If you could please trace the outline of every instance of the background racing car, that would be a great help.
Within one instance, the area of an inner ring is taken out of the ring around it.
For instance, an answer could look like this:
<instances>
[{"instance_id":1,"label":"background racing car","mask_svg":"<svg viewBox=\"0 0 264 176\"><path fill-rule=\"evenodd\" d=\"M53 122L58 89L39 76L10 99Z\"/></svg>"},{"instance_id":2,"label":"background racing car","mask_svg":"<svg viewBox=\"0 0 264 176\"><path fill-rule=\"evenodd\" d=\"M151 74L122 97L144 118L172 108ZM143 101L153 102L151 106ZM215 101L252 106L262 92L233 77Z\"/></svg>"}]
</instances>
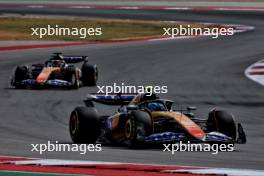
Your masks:
<instances>
[{"instance_id":1,"label":"background racing car","mask_svg":"<svg viewBox=\"0 0 264 176\"><path fill-rule=\"evenodd\" d=\"M18 88L25 88L32 87L30 88L51 87L63 87L76 89L82 86L92 86L96 85L98 77L98 69L96 65L88 64L87 56L64 56L60 53L54 53L49 60L48 60L43 64L34 64L30 67L26 65L16 67L13 75L11 81L11 86ZM72 64L79 63L83 62L81 69Z\"/></svg>"},{"instance_id":2,"label":"background racing car","mask_svg":"<svg viewBox=\"0 0 264 176\"><path fill-rule=\"evenodd\" d=\"M111 95L107 96L93 94L95 95L89 95L85 101L86 107L77 107L71 112L69 124L70 135L74 143L95 143L97 140L123 144L133 147L145 144L185 141L208 143L246 143L246 136L241 124L235 122L233 115L226 111L213 109L209 112L209 116L205 119L197 118L192 111L196 109L193 107L189 107L185 110L182 110L178 112L172 110L173 101L158 98L155 94L148 96L147 94L129 95ZM110 105L120 105L117 111L111 115L103 116L99 116L97 109L94 106L94 102Z\"/></svg>"}]
</instances>

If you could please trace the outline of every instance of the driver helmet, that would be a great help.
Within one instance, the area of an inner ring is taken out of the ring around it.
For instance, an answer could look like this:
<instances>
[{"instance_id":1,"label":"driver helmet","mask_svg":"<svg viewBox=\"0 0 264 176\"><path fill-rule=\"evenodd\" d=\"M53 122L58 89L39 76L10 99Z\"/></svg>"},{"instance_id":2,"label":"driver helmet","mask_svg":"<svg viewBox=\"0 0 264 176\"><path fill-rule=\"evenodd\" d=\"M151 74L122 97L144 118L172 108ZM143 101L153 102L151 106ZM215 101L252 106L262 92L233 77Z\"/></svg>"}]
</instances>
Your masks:
<instances>
[{"instance_id":1,"label":"driver helmet","mask_svg":"<svg viewBox=\"0 0 264 176\"><path fill-rule=\"evenodd\" d=\"M65 62L62 60L53 60L52 63L53 67L59 67Z\"/></svg>"},{"instance_id":2,"label":"driver helmet","mask_svg":"<svg viewBox=\"0 0 264 176\"><path fill-rule=\"evenodd\" d=\"M147 108L152 111L164 111L165 109L164 108L160 103L156 102L152 102L150 103L149 103Z\"/></svg>"}]
</instances>

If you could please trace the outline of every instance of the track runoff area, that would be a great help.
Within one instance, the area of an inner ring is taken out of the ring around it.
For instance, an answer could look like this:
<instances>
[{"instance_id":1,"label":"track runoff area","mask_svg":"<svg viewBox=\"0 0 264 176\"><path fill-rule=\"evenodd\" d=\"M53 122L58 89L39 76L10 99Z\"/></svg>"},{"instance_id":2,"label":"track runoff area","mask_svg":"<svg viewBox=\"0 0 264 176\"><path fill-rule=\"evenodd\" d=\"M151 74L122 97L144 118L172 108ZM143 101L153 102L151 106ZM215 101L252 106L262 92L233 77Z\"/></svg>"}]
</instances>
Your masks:
<instances>
[{"instance_id":1,"label":"track runoff area","mask_svg":"<svg viewBox=\"0 0 264 176\"><path fill-rule=\"evenodd\" d=\"M0 159L0 175L19 176L38 176L69 175L74 175L115 176L119 175L130 176L140 175L149 176L168 176L166 175L175 176L225 176L264 176L264 171L259 170L239 169L217 168L196 167L186 166L153 165L149 164L122 163L114 162L83 161L73 160L42 159L31 158L9 157L2 156Z\"/></svg>"},{"instance_id":2,"label":"track runoff area","mask_svg":"<svg viewBox=\"0 0 264 176\"><path fill-rule=\"evenodd\" d=\"M226 175L231 176L264 176L264 171L260 170L238 169L219 168L215 168L184 166L158 165L130 163L106 162L90 161L68 160L46 159L0 156L0 175L18 175L22 176L31 175L86 175L109 176L124 175L128 176L141 175L162 176L166 175L185 176L196 176L200 175L209 176L213 175L218 176ZM145 6L146 7L136 6L95 6L65 5L60 7L69 8L108 8L131 9L152 9L175 10L231 10L238 11L242 10L263 11L264 8L230 7L165 7L161 6L157 7ZM264 85L264 60L261 60L253 64L245 70L245 75L250 79L257 82L262 85ZM31 8L58 7L53 5L36 5L33 4L29 5L23 5ZM21 49L30 49L36 47L32 46L30 47L21 47ZM58 45L53 46L46 46L49 47L58 47ZM35 48L43 48L38 46ZM14 49L20 48L18 46ZM147 40L153 40L152 38ZM1 49L5 51L5 48ZM13 50L9 48L8 50Z\"/></svg>"},{"instance_id":3,"label":"track runoff area","mask_svg":"<svg viewBox=\"0 0 264 176\"><path fill-rule=\"evenodd\" d=\"M245 75L250 79L258 83L263 86L264 86L264 59L262 60L261 60L255 63L248 67L245 71Z\"/></svg>"}]
</instances>

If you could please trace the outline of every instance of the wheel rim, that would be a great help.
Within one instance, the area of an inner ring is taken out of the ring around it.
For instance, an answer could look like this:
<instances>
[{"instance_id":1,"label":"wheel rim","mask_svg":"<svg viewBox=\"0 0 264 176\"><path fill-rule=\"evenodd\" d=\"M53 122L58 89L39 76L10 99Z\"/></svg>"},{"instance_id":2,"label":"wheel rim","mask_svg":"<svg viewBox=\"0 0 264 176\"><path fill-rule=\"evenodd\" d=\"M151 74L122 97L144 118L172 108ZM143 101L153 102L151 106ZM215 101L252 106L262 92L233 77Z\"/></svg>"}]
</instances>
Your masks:
<instances>
[{"instance_id":1,"label":"wheel rim","mask_svg":"<svg viewBox=\"0 0 264 176\"><path fill-rule=\"evenodd\" d=\"M70 128L71 134L73 134L74 135L78 129L78 119L76 114L75 113L71 116L70 121Z\"/></svg>"},{"instance_id":2,"label":"wheel rim","mask_svg":"<svg viewBox=\"0 0 264 176\"><path fill-rule=\"evenodd\" d=\"M76 81L76 77L74 73L72 76L72 84L75 85Z\"/></svg>"},{"instance_id":3,"label":"wheel rim","mask_svg":"<svg viewBox=\"0 0 264 176\"><path fill-rule=\"evenodd\" d=\"M125 136L127 139L131 138L132 134L132 124L131 119L128 119L125 125Z\"/></svg>"},{"instance_id":4,"label":"wheel rim","mask_svg":"<svg viewBox=\"0 0 264 176\"><path fill-rule=\"evenodd\" d=\"M95 67L94 80L96 83L98 76L98 70L96 66Z\"/></svg>"}]
</instances>

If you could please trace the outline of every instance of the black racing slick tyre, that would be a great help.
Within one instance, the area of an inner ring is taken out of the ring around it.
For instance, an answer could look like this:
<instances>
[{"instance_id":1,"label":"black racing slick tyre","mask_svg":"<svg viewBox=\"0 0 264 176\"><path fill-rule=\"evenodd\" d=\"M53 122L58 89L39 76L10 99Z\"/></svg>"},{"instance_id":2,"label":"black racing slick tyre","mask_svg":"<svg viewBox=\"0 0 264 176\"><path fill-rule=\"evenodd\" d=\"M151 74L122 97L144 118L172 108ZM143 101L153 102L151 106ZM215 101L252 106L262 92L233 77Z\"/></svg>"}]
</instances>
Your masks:
<instances>
[{"instance_id":1,"label":"black racing slick tyre","mask_svg":"<svg viewBox=\"0 0 264 176\"><path fill-rule=\"evenodd\" d=\"M125 123L124 126L124 131L125 141L128 146L134 148L143 147L144 142L144 138L149 135L153 132L153 124L152 119L149 113L148 113L144 111L136 110L129 113Z\"/></svg>"},{"instance_id":2,"label":"black racing slick tyre","mask_svg":"<svg viewBox=\"0 0 264 176\"><path fill-rule=\"evenodd\" d=\"M85 62L82 66L81 71L82 71L82 75L81 79L84 86L95 86L97 84L98 76L98 69L96 65L91 65L87 63L89 62Z\"/></svg>"},{"instance_id":3,"label":"black racing slick tyre","mask_svg":"<svg viewBox=\"0 0 264 176\"><path fill-rule=\"evenodd\" d=\"M27 85L22 85L19 83L23 80L29 79L29 70L27 66L20 66L16 67L14 74L13 81L12 79L12 84L14 87L19 89L20 88L25 88L26 86Z\"/></svg>"},{"instance_id":4,"label":"black racing slick tyre","mask_svg":"<svg viewBox=\"0 0 264 176\"><path fill-rule=\"evenodd\" d=\"M87 107L78 107L71 113L69 125L70 135L74 143L95 143L100 134L101 130L101 126L100 119L98 115L97 111L95 108Z\"/></svg>"},{"instance_id":5,"label":"black racing slick tyre","mask_svg":"<svg viewBox=\"0 0 264 176\"><path fill-rule=\"evenodd\" d=\"M208 120L207 123L207 130L210 132L214 131L222 133L230 137L235 140L237 135L236 130L237 132L236 125L233 115L229 112L220 110L212 110L209 114Z\"/></svg>"},{"instance_id":6,"label":"black racing slick tyre","mask_svg":"<svg viewBox=\"0 0 264 176\"><path fill-rule=\"evenodd\" d=\"M77 70L76 67L72 66L71 66L67 68L66 69L66 80L71 83L71 87L70 88L74 89L78 89L80 86L79 75Z\"/></svg>"}]
</instances>

